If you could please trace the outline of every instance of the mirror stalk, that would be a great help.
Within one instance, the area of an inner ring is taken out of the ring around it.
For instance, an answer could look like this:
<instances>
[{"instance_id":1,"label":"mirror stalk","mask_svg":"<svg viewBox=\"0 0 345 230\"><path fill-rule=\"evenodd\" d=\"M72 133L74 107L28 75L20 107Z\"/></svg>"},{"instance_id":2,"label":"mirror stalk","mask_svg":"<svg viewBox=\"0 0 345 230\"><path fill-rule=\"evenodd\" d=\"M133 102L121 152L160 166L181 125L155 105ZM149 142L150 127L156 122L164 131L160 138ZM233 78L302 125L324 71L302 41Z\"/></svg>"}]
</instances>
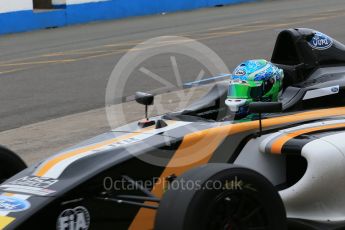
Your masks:
<instances>
[{"instance_id":1,"label":"mirror stalk","mask_svg":"<svg viewBox=\"0 0 345 230\"><path fill-rule=\"evenodd\" d=\"M263 131L262 118L262 114L265 113L278 113L283 111L283 107L281 102L253 102L249 104L249 112L258 114L259 118L259 131L256 136L261 138Z\"/></svg>"},{"instance_id":2,"label":"mirror stalk","mask_svg":"<svg viewBox=\"0 0 345 230\"><path fill-rule=\"evenodd\" d=\"M145 117L147 121L149 120L148 117L148 105L145 105Z\"/></svg>"},{"instance_id":3,"label":"mirror stalk","mask_svg":"<svg viewBox=\"0 0 345 230\"><path fill-rule=\"evenodd\" d=\"M259 113L259 130L258 137L261 137L263 129L262 126L262 113Z\"/></svg>"}]
</instances>

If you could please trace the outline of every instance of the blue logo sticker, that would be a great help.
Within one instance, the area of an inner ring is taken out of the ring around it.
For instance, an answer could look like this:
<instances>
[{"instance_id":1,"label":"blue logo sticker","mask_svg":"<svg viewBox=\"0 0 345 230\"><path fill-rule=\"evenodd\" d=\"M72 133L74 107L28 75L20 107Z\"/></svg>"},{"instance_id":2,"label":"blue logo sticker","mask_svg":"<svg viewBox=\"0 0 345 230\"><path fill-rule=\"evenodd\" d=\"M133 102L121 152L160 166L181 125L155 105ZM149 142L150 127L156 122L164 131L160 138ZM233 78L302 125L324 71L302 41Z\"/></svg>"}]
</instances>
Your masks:
<instances>
[{"instance_id":1,"label":"blue logo sticker","mask_svg":"<svg viewBox=\"0 0 345 230\"><path fill-rule=\"evenodd\" d=\"M6 196L0 196L0 211L9 212L18 212L26 210L30 208L30 203L27 201L19 198Z\"/></svg>"},{"instance_id":2,"label":"blue logo sticker","mask_svg":"<svg viewBox=\"0 0 345 230\"><path fill-rule=\"evenodd\" d=\"M333 44L333 39L328 36L319 32L316 32L314 36L311 41L308 42L309 45L313 48L319 50L324 50L330 48Z\"/></svg>"},{"instance_id":3,"label":"blue logo sticker","mask_svg":"<svg viewBox=\"0 0 345 230\"><path fill-rule=\"evenodd\" d=\"M339 92L339 88L338 87L334 87L330 90L334 93L338 93Z\"/></svg>"}]
</instances>

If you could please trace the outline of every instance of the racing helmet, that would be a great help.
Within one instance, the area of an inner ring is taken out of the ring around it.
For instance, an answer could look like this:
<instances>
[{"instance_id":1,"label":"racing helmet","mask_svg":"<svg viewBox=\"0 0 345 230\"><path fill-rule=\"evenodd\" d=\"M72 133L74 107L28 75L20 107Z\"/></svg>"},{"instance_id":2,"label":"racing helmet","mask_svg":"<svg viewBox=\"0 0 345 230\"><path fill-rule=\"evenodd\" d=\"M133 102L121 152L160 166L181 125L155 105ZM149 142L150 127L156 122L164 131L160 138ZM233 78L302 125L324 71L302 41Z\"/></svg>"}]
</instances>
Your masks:
<instances>
[{"instance_id":1,"label":"racing helmet","mask_svg":"<svg viewBox=\"0 0 345 230\"><path fill-rule=\"evenodd\" d=\"M282 90L282 85L284 74L283 70L279 68L270 62L262 59L257 60L249 60L242 63L237 67L235 69L231 77L228 91L228 95L225 103L229 108L232 113L236 113L237 116L244 117L249 114L248 105L252 102L258 101L269 102L273 102L278 101L280 93Z\"/></svg>"}]
</instances>

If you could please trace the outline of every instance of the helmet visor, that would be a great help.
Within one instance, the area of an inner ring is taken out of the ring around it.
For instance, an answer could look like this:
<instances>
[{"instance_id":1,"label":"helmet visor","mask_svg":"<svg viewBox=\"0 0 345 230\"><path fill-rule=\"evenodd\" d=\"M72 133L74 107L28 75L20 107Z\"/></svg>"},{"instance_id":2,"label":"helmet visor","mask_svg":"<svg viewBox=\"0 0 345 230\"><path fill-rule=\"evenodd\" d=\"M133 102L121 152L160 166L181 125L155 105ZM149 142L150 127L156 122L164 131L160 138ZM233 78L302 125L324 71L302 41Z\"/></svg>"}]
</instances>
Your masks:
<instances>
[{"instance_id":1,"label":"helmet visor","mask_svg":"<svg viewBox=\"0 0 345 230\"><path fill-rule=\"evenodd\" d=\"M229 87L228 94L228 98L235 99L259 99L262 95L262 85L256 86L251 86L247 84L230 84Z\"/></svg>"}]
</instances>

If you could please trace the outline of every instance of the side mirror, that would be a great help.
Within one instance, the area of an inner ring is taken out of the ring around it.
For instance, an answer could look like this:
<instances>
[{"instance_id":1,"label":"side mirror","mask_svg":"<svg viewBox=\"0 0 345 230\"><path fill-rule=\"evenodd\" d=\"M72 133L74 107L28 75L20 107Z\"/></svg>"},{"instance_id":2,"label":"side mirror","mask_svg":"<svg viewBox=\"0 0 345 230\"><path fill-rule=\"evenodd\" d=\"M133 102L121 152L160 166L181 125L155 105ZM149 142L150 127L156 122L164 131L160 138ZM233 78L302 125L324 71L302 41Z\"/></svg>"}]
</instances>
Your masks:
<instances>
[{"instance_id":1,"label":"side mirror","mask_svg":"<svg viewBox=\"0 0 345 230\"><path fill-rule=\"evenodd\" d=\"M252 113L260 113L258 114L265 113L278 113L283 111L283 107L281 102L253 102L249 104L249 112Z\"/></svg>"},{"instance_id":2,"label":"side mirror","mask_svg":"<svg viewBox=\"0 0 345 230\"><path fill-rule=\"evenodd\" d=\"M136 92L135 97L136 102L138 103L146 106L153 105L154 100L154 96L152 94L141 92Z\"/></svg>"},{"instance_id":3,"label":"side mirror","mask_svg":"<svg viewBox=\"0 0 345 230\"><path fill-rule=\"evenodd\" d=\"M153 105L154 101L154 96L151 94L146 93L142 92L136 92L135 97L136 102L140 104L145 105L145 119L140 121L139 121L138 125L143 128L146 127L151 126L155 124L155 121L150 121L148 118L148 107L149 105Z\"/></svg>"}]
</instances>

